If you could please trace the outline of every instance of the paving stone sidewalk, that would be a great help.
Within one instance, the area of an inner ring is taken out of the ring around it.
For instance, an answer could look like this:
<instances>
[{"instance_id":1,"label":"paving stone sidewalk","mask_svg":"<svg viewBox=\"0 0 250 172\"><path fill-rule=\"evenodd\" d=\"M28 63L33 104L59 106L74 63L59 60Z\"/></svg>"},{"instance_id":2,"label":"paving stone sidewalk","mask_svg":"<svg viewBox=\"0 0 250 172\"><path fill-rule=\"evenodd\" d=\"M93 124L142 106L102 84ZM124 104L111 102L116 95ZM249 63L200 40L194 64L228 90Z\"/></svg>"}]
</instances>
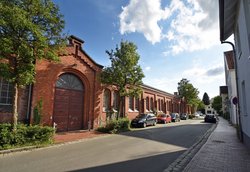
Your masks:
<instances>
[{"instance_id":1,"label":"paving stone sidewalk","mask_svg":"<svg viewBox=\"0 0 250 172\"><path fill-rule=\"evenodd\" d=\"M248 149L241 143L237 137L236 129L232 126L223 118L219 118L219 122L216 129L212 133L206 142L189 163L185 168L183 172L250 172L250 153Z\"/></svg>"}]
</instances>

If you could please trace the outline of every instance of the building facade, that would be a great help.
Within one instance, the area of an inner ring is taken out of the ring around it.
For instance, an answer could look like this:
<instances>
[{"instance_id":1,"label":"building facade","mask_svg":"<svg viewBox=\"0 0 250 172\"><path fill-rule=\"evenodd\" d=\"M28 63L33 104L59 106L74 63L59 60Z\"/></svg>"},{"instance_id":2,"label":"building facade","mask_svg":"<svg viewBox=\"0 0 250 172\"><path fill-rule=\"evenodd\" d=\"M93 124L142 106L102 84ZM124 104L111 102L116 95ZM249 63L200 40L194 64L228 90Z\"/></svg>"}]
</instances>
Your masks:
<instances>
[{"instance_id":1,"label":"building facade","mask_svg":"<svg viewBox=\"0 0 250 172\"><path fill-rule=\"evenodd\" d=\"M237 123L236 112L236 107L233 103L233 100L236 96L237 98L236 83L236 77L235 73L233 51L226 51L228 52L224 52L225 70L225 75L226 83L228 91L228 93L224 103L226 104L228 112L230 113L230 122L235 125L239 123Z\"/></svg>"},{"instance_id":2,"label":"building facade","mask_svg":"<svg viewBox=\"0 0 250 172\"><path fill-rule=\"evenodd\" d=\"M244 143L250 148L250 91L249 93L250 87L250 76L249 78L250 70L250 0L219 0L220 20L220 39L222 43L228 43L227 38L233 34L235 39L235 47L234 51L235 55L234 61L235 59L236 84L238 96L238 114L239 119L240 135Z\"/></svg>"},{"instance_id":3,"label":"building facade","mask_svg":"<svg viewBox=\"0 0 250 172\"><path fill-rule=\"evenodd\" d=\"M104 87L97 78L102 70L103 66L97 63L82 49L84 41L74 36L71 36L68 45L63 53L59 57L61 62L52 62L45 60L36 61L36 71L35 82L33 85L20 89L18 104L19 122L32 122L34 118L33 110L42 100L42 118L41 122L43 125L56 126L57 131L67 131L96 128L104 124L109 119L113 118L118 109L119 96L115 86ZM142 85L143 92L138 98L132 97L126 97L124 110L127 117L131 119L140 113L152 113L191 112L191 110L185 103L185 101L172 94L162 91L146 85ZM11 84L5 81L1 77L0 87L1 99L0 108L0 122L11 122L12 118L11 107L12 103Z\"/></svg>"}]
</instances>

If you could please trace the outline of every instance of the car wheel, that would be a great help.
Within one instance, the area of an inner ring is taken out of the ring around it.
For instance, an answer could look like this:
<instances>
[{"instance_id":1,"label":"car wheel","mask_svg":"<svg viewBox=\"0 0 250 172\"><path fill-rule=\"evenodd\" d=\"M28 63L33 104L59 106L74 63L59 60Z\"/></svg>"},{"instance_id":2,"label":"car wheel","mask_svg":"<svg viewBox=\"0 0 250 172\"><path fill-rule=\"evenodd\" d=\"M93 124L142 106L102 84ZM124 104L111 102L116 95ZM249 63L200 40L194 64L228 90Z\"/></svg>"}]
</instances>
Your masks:
<instances>
[{"instance_id":1,"label":"car wheel","mask_svg":"<svg viewBox=\"0 0 250 172\"><path fill-rule=\"evenodd\" d=\"M147 124L145 123L143 123L143 128L146 128Z\"/></svg>"},{"instance_id":2,"label":"car wheel","mask_svg":"<svg viewBox=\"0 0 250 172\"><path fill-rule=\"evenodd\" d=\"M156 126L156 121L154 121L153 126Z\"/></svg>"},{"instance_id":3,"label":"car wheel","mask_svg":"<svg viewBox=\"0 0 250 172\"><path fill-rule=\"evenodd\" d=\"M166 124L168 122L164 120L164 122L162 123Z\"/></svg>"}]
</instances>

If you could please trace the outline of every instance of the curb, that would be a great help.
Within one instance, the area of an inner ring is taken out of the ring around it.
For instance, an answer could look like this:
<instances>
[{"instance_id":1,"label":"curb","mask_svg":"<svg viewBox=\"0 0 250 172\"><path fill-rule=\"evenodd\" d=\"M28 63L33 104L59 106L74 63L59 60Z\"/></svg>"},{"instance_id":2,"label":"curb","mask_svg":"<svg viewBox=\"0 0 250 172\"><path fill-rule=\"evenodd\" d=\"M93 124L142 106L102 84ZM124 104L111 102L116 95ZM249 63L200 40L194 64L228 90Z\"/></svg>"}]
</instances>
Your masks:
<instances>
[{"instance_id":1,"label":"curb","mask_svg":"<svg viewBox=\"0 0 250 172\"><path fill-rule=\"evenodd\" d=\"M167 168L162 172L179 172L183 171L187 164L191 161L194 156L206 142L213 131L214 131L218 124L218 122L210 128L202 137L201 135L197 142L188 149L181 155L172 163L170 164L168 168Z\"/></svg>"}]
</instances>

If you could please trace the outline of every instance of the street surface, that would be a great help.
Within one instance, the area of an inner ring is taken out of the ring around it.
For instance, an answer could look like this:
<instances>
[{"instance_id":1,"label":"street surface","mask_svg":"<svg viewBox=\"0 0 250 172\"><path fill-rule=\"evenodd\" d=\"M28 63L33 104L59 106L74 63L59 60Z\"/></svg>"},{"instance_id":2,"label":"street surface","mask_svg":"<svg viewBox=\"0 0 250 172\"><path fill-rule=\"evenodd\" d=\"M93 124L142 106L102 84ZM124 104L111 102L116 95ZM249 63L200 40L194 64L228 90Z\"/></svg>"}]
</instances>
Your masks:
<instances>
[{"instance_id":1,"label":"street surface","mask_svg":"<svg viewBox=\"0 0 250 172\"><path fill-rule=\"evenodd\" d=\"M23 171L30 172L39 171L43 172L70 171L75 172L79 171L88 172L136 172L140 171L147 172L161 172L165 169L198 140L213 124L204 123L203 120L182 120L182 122L166 124L159 124L155 127L148 127L145 129L136 129L132 132L128 132L117 135L113 135L103 136L74 143L64 145L56 146L23 152L13 153L5 155L0 155L0 171L7 172L18 172Z\"/></svg>"}]
</instances>

